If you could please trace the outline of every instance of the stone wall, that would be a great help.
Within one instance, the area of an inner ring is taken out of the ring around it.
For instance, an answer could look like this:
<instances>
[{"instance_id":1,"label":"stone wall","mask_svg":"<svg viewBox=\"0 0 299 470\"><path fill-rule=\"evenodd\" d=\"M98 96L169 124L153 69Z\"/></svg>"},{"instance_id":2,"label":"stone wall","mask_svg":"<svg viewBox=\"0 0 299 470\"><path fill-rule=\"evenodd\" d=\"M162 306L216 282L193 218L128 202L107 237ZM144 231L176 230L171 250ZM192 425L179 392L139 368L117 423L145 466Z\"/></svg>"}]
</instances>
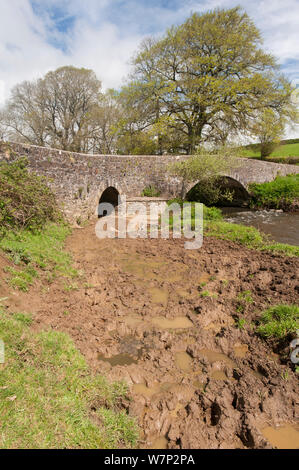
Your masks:
<instances>
[{"instance_id":1,"label":"stone wall","mask_svg":"<svg viewBox=\"0 0 299 470\"><path fill-rule=\"evenodd\" d=\"M30 168L38 173L46 176L50 185L54 190L62 206L67 217L72 220L89 218L97 213L97 207L101 194L107 187L112 186L116 188L120 194L124 194L129 197L140 196L144 188L151 184L161 191L161 196L170 197L180 194L182 190L182 185L179 179L165 177L168 164L183 157L136 156L87 155L28 145L11 143L7 146L2 144L2 152L0 146L0 159L11 161L22 156L28 157Z\"/></svg>"},{"instance_id":2,"label":"stone wall","mask_svg":"<svg viewBox=\"0 0 299 470\"><path fill-rule=\"evenodd\" d=\"M70 220L87 219L97 214L97 207L101 194L106 188L113 186L119 191L120 195L124 194L128 197L139 197L146 186L153 185L160 190L162 197L169 198L177 196L183 196L197 181L186 185L178 178L170 177L167 173L167 167L171 163L188 158L187 156L134 156L88 155L22 144L10 143L11 144L1 143L0 148L0 159L11 161L22 156L27 156L30 168L38 173L46 176L64 210L66 215ZM250 182L261 182L273 180L278 173L282 175L298 172L298 167L294 165L287 165L265 162L249 159L240 159L240 166L232 171L229 176L237 181L246 188Z\"/></svg>"}]
</instances>

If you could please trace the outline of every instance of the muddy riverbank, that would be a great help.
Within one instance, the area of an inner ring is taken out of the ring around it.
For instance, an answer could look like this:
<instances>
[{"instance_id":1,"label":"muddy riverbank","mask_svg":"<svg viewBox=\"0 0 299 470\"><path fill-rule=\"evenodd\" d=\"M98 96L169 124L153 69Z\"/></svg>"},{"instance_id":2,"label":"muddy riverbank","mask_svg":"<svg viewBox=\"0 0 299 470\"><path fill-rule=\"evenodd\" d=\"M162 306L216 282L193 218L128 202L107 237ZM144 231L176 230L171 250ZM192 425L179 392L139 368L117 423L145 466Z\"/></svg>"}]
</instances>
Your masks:
<instances>
[{"instance_id":1,"label":"muddy riverbank","mask_svg":"<svg viewBox=\"0 0 299 470\"><path fill-rule=\"evenodd\" d=\"M114 379L123 380L129 384L131 399L121 404L138 421L141 431L139 446L145 448L240 448L299 447L298 410L298 378L290 361L288 345L274 345L258 337L254 330L261 310L277 303L295 303L298 297L299 260L250 250L233 243L207 238L201 250L185 250L183 240L98 240L91 226L75 230L68 240L68 248L74 257L75 265L82 273L81 279L63 284L58 281L43 287L35 286L29 294L19 294L18 301L23 310L34 311L34 329L49 327L69 333L94 370ZM240 302L240 293L250 292L250 302ZM99 403L90 403L91 416Z\"/></svg>"}]
</instances>

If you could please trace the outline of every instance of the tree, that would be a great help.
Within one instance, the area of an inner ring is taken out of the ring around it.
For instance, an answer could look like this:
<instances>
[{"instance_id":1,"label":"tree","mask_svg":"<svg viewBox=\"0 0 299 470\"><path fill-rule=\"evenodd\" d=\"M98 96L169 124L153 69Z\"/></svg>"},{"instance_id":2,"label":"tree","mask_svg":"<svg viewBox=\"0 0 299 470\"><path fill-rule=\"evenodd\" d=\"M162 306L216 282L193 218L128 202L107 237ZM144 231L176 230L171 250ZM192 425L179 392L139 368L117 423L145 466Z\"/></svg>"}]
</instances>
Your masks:
<instances>
[{"instance_id":1,"label":"tree","mask_svg":"<svg viewBox=\"0 0 299 470\"><path fill-rule=\"evenodd\" d=\"M122 117L120 105L117 98L118 96L116 90L110 89L100 96L99 103L94 107L90 116L89 127L89 135L90 145L89 149L92 153L109 154L118 153L118 129L119 123Z\"/></svg>"},{"instance_id":2,"label":"tree","mask_svg":"<svg viewBox=\"0 0 299 470\"><path fill-rule=\"evenodd\" d=\"M261 49L261 35L248 15L238 7L227 10L216 10L202 14L195 13L180 26L170 28L162 38L157 40L150 39L142 43L140 48L133 60L134 69L128 84L123 90L124 94L131 90L131 102L138 115L138 109L150 109L147 115L136 116L133 131L140 132L137 124L142 123L142 129L155 129L160 143L160 153L169 148L191 154L204 142L225 143L229 136L248 131L250 123L263 109L272 109L280 115L284 115L285 107L290 105L292 88L285 78L280 75L274 57ZM167 140L168 135L176 135L176 143L172 147Z\"/></svg>"},{"instance_id":3,"label":"tree","mask_svg":"<svg viewBox=\"0 0 299 470\"><path fill-rule=\"evenodd\" d=\"M171 175L182 178L183 184L197 182L195 187L196 198L193 194L193 200L199 200L208 205L215 204L221 199L231 200L233 196L232 192L222 187L221 182L221 177L228 174L234 168L241 165L236 156L236 150L231 147L222 147L217 150L211 150L210 152L205 149L198 149L198 153L189 157L184 160L170 165L168 169Z\"/></svg>"},{"instance_id":4,"label":"tree","mask_svg":"<svg viewBox=\"0 0 299 470\"><path fill-rule=\"evenodd\" d=\"M271 109L265 109L257 118L254 122L252 126L252 131L253 135L257 136L260 142L261 159L263 159L270 155L275 149L278 146L283 135L285 126L284 121L279 115L275 115L274 111Z\"/></svg>"},{"instance_id":5,"label":"tree","mask_svg":"<svg viewBox=\"0 0 299 470\"><path fill-rule=\"evenodd\" d=\"M26 81L14 87L9 100L3 112L7 126L10 130L10 136L15 139L43 146L47 145L65 150L76 151L89 151L90 137L92 133L91 125L93 113L101 97L101 84L93 71L83 68L79 69L71 66L66 66L50 72L42 79L30 82Z\"/></svg>"}]
</instances>

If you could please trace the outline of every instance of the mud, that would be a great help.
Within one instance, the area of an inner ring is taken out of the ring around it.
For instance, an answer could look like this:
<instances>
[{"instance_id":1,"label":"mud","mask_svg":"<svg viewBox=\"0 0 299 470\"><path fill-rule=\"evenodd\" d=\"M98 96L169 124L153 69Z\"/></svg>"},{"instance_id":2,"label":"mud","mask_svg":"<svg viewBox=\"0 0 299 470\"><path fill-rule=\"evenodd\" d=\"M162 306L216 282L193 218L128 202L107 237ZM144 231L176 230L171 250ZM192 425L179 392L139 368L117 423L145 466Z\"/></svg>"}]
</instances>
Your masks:
<instances>
[{"instance_id":1,"label":"mud","mask_svg":"<svg viewBox=\"0 0 299 470\"><path fill-rule=\"evenodd\" d=\"M94 226L73 231L66 243L82 276L77 280L69 281L68 289L60 279L51 284L44 280L32 288L30 294L11 293L1 281L0 298L8 296L8 308L34 312L34 329L51 328L69 333L94 370L107 376L112 380L118 379L128 382L132 399L122 405L136 418L141 430L139 446L145 448L269 448L281 445L268 429L290 425L295 431L298 420L298 378L290 361L288 344L273 344L258 337L255 328L260 311L276 303L297 303L299 260L249 250L236 244L206 238L202 249L194 251L185 250L183 240L97 239L94 233ZM250 290L253 301L243 305L240 314L238 294ZM298 433L286 438L295 447L299 447ZM236 327L236 320L242 317L247 321L242 329ZM202 295L203 290L208 291L208 295Z\"/></svg>"}]
</instances>

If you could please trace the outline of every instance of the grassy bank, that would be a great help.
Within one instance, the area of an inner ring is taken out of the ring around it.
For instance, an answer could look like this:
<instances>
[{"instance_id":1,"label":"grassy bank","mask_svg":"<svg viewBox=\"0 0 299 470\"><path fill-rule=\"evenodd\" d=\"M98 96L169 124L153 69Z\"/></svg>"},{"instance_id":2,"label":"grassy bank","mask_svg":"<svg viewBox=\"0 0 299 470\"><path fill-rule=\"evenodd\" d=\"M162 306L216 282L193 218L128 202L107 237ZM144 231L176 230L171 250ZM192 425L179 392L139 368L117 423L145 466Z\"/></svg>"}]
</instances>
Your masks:
<instances>
[{"instance_id":1,"label":"grassy bank","mask_svg":"<svg viewBox=\"0 0 299 470\"><path fill-rule=\"evenodd\" d=\"M278 254L283 254L287 256L299 256L299 247L280 243L273 242L265 235L255 228L226 222L224 221L207 221L205 224L204 235L235 242L256 250L272 252Z\"/></svg>"},{"instance_id":2,"label":"grassy bank","mask_svg":"<svg viewBox=\"0 0 299 470\"><path fill-rule=\"evenodd\" d=\"M283 141L273 152L270 156L265 159L267 161L271 161L281 163L299 164L299 139L288 139L290 140ZM253 144L241 148L242 156L249 158L260 158L260 144Z\"/></svg>"},{"instance_id":3,"label":"grassy bank","mask_svg":"<svg viewBox=\"0 0 299 470\"><path fill-rule=\"evenodd\" d=\"M34 281L35 278L42 276L50 282L59 275L67 277L74 277L78 274L72 266L72 261L70 255L64 249L64 243L67 236L70 232L69 228L66 224L49 222L40 230L31 231L30 229L6 230L0 238L0 247L7 255L9 259L13 262L14 266L6 269L10 285L23 291L27 291Z\"/></svg>"},{"instance_id":4,"label":"grassy bank","mask_svg":"<svg viewBox=\"0 0 299 470\"><path fill-rule=\"evenodd\" d=\"M249 187L249 191L251 195L251 206L255 208L269 208L290 210L294 207L299 206L299 174L296 175L278 176L273 181L259 184L251 184Z\"/></svg>"},{"instance_id":5,"label":"grassy bank","mask_svg":"<svg viewBox=\"0 0 299 470\"><path fill-rule=\"evenodd\" d=\"M220 209L213 207L209 208L204 206L204 237L212 237L232 241L243 245L250 248L262 251L267 251L279 254L283 254L289 256L299 256L299 247L280 243L272 242L266 235L262 233L256 228L225 222ZM193 228L195 223L195 213L194 206L192 206L191 215ZM184 201L179 199L169 200L169 204L176 202L182 205ZM170 228L173 228L175 221L170 213Z\"/></svg>"},{"instance_id":6,"label":"grassy bank","mask_svg":"<svg viewBox=\"0 0 299 470\"><path fill-rule=\"evenodd\" d=\"M32 317L23 313L9 314L0 303L0 338L5 344L5 360L0 365L0 448L112 448L136 446L138 431L134 420L128 416L123 404L127 399L127 386L123 383L108 383L104 377L92 374L83 357L76 349L71 338L62 332L50 330L35 333L31 327ZM56 200L45 179L28 170L26 159L21 159L12 163L0 162L0 252L5 253L8 259L4 264L4 276L11 288L28 291L36 278L40 278L43 287L57 277L63 282L63 278L73 278L80 274L72 267L72 260L64 245L70 229L64 221Z\"/></svg>"},{"instance_id":7,"label":"grassy bank","mask_svg":"<svg viewBox=\"0 0 299 470\"><path fill-rule=\"evenodd\" d=\"M136 445L137 431L135 423L121 408L122 401L126 398L127 389L124 383L109 383L101 376L91 374L82 355L77 351L70 337L65 334L55 331L35 333L30 329L31 317L23 314L8 315L0 306L0 337L5 343L5 363L0 365L0 419L1 425L0 448L113 448L121 446L130 447Z\"/></svg>"}]
</instances>

